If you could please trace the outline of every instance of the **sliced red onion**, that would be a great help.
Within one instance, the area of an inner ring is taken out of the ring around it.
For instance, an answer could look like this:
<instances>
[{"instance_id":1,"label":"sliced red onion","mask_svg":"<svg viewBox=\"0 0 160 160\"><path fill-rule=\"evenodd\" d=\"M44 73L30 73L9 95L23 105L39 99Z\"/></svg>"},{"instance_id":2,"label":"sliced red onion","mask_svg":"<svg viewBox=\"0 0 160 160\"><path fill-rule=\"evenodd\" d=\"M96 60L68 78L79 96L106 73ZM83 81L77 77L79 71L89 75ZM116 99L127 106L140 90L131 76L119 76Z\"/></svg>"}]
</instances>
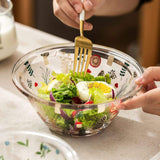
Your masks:
<instances>
[{"instance_id":1,"label":"sliced red onion","mask_svg":"<svg viewBox=\"0 0 160 160\"><path fill-rule=\"evenodd\" d=\"M72 103L75 104L82 104L83 103L81 99L78 97L73 97L72 99Z\"/></svg>"},{"instance_id":2,"label":"sliced red onion","mask_svg":"<svg viewBox=\"0 0 160 160\"><path fill-rule=\"evenodd\" d=\"M112 90L112 97L114 100L115 97L115 93L113 88Z\"/></svg>"},{"instance_id":3,"label":"sliced red onion","mask_svg":"<svg viewBox=\"0 0 160 160\"><path fill-rule=\"evenodd\" d=\"M61 115L65 120L69 120L72 119L72 118L68 116L65 112L66 111L60 110L61 114Z\"/></svg>"},{"instance_id":4,"label":"sliced red onion","mask_svg":"<svg viewBox=\"0 0 160 160\"><path fill-rule=\"evenodd\" d=\"M51 90L49 97L50 95L50 100L55 102L56 101L52 93L52 92Z\"/></svg>"},{"instance_id":5,"label":"sliced red onion","mask_svg":"<svg viewBox=\"0 0 160 160\"><path fill-rule=\"evenodd\" d=\"M70 78L70 80L76 87L76 84L73 80L71 76Z\"/></svg>"}]
</instances>

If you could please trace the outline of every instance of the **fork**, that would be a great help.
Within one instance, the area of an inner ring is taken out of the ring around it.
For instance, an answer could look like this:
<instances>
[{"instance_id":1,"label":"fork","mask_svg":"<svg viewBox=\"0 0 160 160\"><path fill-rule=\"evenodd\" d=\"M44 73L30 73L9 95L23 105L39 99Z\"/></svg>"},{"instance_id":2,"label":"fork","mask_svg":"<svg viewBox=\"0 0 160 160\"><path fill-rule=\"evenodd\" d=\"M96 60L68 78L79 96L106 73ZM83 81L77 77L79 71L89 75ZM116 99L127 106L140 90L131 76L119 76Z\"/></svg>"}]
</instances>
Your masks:
<instances>
[{"instance_id":1,"label":"fork","mask_svg":"<svg viewBox=\"0 0 160 160\"><path fill-rule=\"evenodd\" d=\"M85 37L84 37L83 33L84 25L84 21L85 13L84 9L83 9L79 16L80 22L80 36L77 36L75 39L75 45L74 62L74 74L76 71L78 75L80 71L80 73L81 75L84 70L84 76L86 75L90 60L92 53L92 41L89 39ZM77 61L80 61L78 63L77 65ZM80 1L83 3L83 0ZM84 67L85 65L85 69ZM78 66L78 70L77 68ZM79 57L79 60L78 59Z\"/></svg>"}]
</instances>

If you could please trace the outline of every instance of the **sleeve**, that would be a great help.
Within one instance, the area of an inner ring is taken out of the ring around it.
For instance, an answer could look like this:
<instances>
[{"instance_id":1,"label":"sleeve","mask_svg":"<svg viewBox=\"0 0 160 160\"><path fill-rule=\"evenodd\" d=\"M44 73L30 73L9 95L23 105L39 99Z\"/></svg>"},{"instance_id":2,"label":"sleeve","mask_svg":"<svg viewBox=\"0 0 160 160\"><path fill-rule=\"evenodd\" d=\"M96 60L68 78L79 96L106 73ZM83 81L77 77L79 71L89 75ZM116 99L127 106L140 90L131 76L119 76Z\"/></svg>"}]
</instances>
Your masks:
<instances>
[{"instance_id":1,"label":"sleeve","mask_svg":"<svg viewBox=\"0 0 160 160\"><path fill-rule=\"evenodd\" d=\"M137 10L139 10L143 4L147 2L151 2L153 0L140 0L138 5L136 9Z\"/></svg>"}]
</instances>

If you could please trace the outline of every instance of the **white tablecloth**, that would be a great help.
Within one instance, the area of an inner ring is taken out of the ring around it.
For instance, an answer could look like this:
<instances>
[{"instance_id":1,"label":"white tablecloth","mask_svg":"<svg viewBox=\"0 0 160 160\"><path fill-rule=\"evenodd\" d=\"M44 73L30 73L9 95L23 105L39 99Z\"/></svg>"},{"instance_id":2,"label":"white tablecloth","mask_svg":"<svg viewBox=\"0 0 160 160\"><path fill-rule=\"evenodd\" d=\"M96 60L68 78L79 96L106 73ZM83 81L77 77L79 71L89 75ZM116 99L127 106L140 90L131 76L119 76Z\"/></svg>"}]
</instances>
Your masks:
<instances>
[{"instance_id":1,"label":"white tablecloth","mask_svg":"<svg viewBox=\"0 0 160 160\"><path fill-rule=\"evenodd\" d=\"M134 109L136 110L124 111L120 111L119 115L115 119L111 125L103 132L94 136L88 137L75 138L62 136L57 135L67 142L76 151L78 155L80 160L148 160L160 151L160 117L153 115L144 113L141 109ZM19 45L15 54L7 59L0 62L0 132L3 132L13 130L26 130L46 133L53 135L48 128L39 117L25 96L20 93L13 84L11 78L11 73L13 66L18 59L20 57L29 51L42 46L55 43L62 43L67 41L63 39L40 31L20 24L16 23L16 27Z\"/></svg>"}]
</instances>

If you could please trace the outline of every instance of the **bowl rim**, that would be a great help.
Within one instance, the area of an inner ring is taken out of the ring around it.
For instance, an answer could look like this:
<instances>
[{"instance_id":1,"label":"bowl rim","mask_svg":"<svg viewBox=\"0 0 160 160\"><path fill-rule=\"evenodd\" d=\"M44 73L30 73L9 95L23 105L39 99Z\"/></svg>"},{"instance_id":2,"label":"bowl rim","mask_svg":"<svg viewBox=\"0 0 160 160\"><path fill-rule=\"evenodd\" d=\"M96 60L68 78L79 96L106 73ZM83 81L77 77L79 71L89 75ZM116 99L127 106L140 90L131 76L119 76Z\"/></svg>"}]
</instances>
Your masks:
<instances>
[{"instance_id":1,"label":"bowl rim","mask_svg":"<svg viewBox=\"0 0 160 160\"><path fill-rule=\"evenodd\" d=\"M12 12L13 6L13 4L11 0L7 0L6 2L8 3L8 8L4 9L6 10L2 12L0 12L0 16L8 14L10 12Z\"/></svg>"},{"instance_id":2,"label":"bowl rim","mask_svg":"<svg viewBox=\"0 0 160 160\"><path fill-rule=\"evenodd\" d=\"M17 131L13 130L14 131L6 131L2 133L0 133L0 138L1 136L2 140L1 143L6 140L8 141L8 139L2 139L4 138L9 136L13 137L12 136L18 135L18 137L22 135L31 136L35 136L39 138L42 138L50 140L51 141L48 141L53 143L53 146L57 146L57 148L63 153L63 157L64 155L66 159L67 157L67 160L79 160L78 156L76 152L66 141L55 135L49 135L48 133L32 131L22 130ZM58 143L58 147L57 145ZM67 154L66 152L67 150Z\"/></svg>"},{"instance_id":3,"label":"bowl rim","mask_svg":"<svg viewBox=\"0 0 160 160\"><path fill-rule=\"evenodd\" d=\"M52 47L56 48L61 47L74 47L74 43L70 42L72 43L62 43L46 45L35 49L30 51L22 56L23 57L20 57L14 65L12 71L12 80L13 84L17 87L17 89L31 100L37 100L41 103L43 103L52 107L55 107L61 105L61 108L76 109L93 109L100 105L106 105L108 106L112 104L116 104L120 102L120 101L124 101L131 98L137 94L143 87L143 86L138 87L136 90L136 91L129 95L125 95L127 96L123 98L118 98L104 103L94 104L67 104L59 103L43 99L44 98L39 97L24 89L18 82L14 73L20 66L24 59L33 53L38 51ZM141 75L144 71L140 64L133 58L125 53L114 48L97 44L93 44L93 48L95 49L99 49L104 51L108 50L116 54L117 56L117 53L121 53L118 55L125 56L125 60L129 59L130 60L134 63L141 73Z\"/></svg>"}]
</instances>

